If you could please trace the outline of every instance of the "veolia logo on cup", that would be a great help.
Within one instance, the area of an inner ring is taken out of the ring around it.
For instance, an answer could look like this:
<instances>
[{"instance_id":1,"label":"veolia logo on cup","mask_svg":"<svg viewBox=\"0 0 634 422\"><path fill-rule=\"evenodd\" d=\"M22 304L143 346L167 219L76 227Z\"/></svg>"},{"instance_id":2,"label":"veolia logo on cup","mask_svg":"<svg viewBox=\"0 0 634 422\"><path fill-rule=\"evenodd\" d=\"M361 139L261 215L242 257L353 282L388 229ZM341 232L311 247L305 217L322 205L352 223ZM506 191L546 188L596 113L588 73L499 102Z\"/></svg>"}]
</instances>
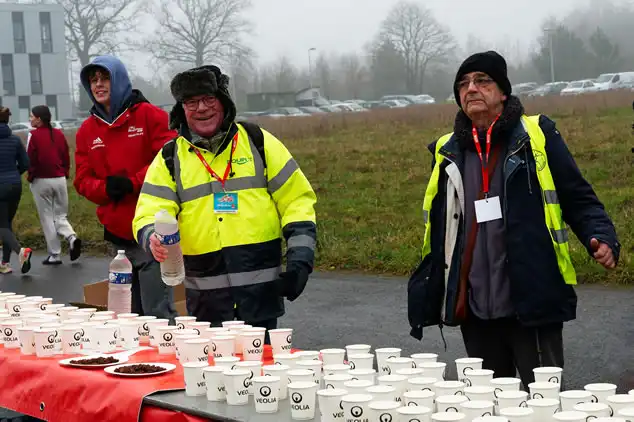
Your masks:
<instances>
[{"instance_id":1,"label":"veolia logo on cup","mask_svg":"<svg viewBox=\"0 0 634 422\"><path fill-rule=\"evenodd\" d=\"M203 353L206 355L208 355L209 350L209 346L207 345L206 345L203 350Z\"/></svg>"},{"instance_id":2,"label":"veolia logo on cup","mask_svg":"<svg viewBox=\"0 0 634 422\"><path fill-rule=\"evenodd\" d=\"M215 343L212 343L212 351L215 352L217 351L217 347Z\"/></svg>"},{"instance_id":3,"label":"veolia logo on cup","mask_svg":"<svg viewBox=\"0 0 634 422\"><path fill-rule=\"evenodd\" d=\"M554 376L549 378L548 382L555 383L560 383L559 378L556 376Z\"/></svg>"},{"instance_id":4,"label":"veolia logo on cup","mask_svg":"<svg viewBox=\"0 0 634 422\"><path fill-rule=\"evenodd\" d=\"M528 407L528 405L526 401L522 401L519 406L520 407Z\"/></svg>"},{"instance_id":5,"label":"veolia logo on cup","mask_svg":"<svg viewBox=\"0 0 634 422\"><path fill-rule=\"evenodd\" d=\"M417 367L416 362L414 361L412 361L412 369L416 369Z\"/></svg>"},{"instance_id":6,"label":"veolia logo on cup","mask_svg":"<svg viewBox=\"0 0 634 422\"><path fill-rule=\"evenodd\" d=\"M13 333L12 329L10 328L5 328L4 331L4 335L7 337L11 337Z\"/></svg>"},{"instance_id":7,"label":"veolia logo on cup","mask_svg":"<svg viewBox=\"0 0 634 422\"><path fill-rule=\"evenodd\" d=\"M460 395L460 396L464 395L464 392L459 390L460 391L457 391L453 394L456 395Z\"/></svg>"},{"instance_id":8,"label":"veolia logo on cup","mask_svg":"<svg viewBox=\"0 0 634 422\"><path fill-rule=\"evenodd\" d=\"M352 370L356 369L356 365L355 365L354 361L349 361L349 365L351 370Z\"/></svg>"},{"instance_id":9,"label":"veolia logo on cup","mask_svg":"<svg viewBox=\"0 0 634 422\"><path fill-rule=\"evenodd\" d=\"M449 412L458 412L458 409L455 407L449 407L444 411Z\"/></svg>"},{"instance_id":10,"label":"veolia logo on cup","mask_svg":"<svg viewBox=\"0 0 634 422\"><path fill-rule=\"evenodd\" d=\"M333 389L335 388L334 385L330 384L326 384L325 387L327 389Z\"/></svg>"},{"instance_id":11,"label":"veolia logo on cup","mask_svg":"<svg viewBox=\"0 0 634 422\"><path fill-rule=\"evenodd\" d=\"M355 407L352 407L350 412L353 417L358 418L362 416L363 415L363 411L362 407L358 406L353 406Z\"/></svg>"},{"instance_id":12,"label":"veolia logo on cup","mask_svg":"<svg viewBox=\"0 0 634 422\"><path fill-rule=\"evenodd\" d=\"M118 338L118 334L117 330L114 330L113 335L114 339L117 339Z\"/></svg>"},{"instance_id":13,"label":"veolia logo on cup","mask_svg":"<svg viewBox=\"0 0 634 422\"><path fill-rule=\"evenodd\" d=\"M393 419L391 414L387 413L384 413L379 416L379 421L382 422L392 422Z\"/></svg>"},{"instance_id":14,"label":"veolia logo on cup","mask_svg":"<svg viewBox=\"0 0 634 422\"><path fill-rule=\"evenodd\" d=\"M461 380L464 384L465 382L465 386L470 387L472 386L472 383L470 379L469 378L465 378Z\"/></svg>"},{"instance_id":15,"label":"veolia logo on cup","mask_svg":"<svg viewBox=\"0 0 634 422\"><path fill-rule=\"evenodd\" d=\"M286 339L286 342L289 344L293 343L292 342L292 335L289 334Z\"/></svg>"},{"instance_id":16,"label":"veolia logo on cup","mask_svg":"<svg viewBox=\"0 0 634 422\"><path fill-rule=\"evenodd\" d=\"M45 310L46 310L47 305L44 303L43 302L40 306L40 310L44 311Z\"/></svg>"},{"instance_id":17,"label":"veolia logo on cup","mask_svg":"<svg viewBox=\"0 0 634 422\"><path fill-rule=\"evenodd\" d=\"M81 332L78 332L74 333L73 337L76 341L80 341L82 337L82 333Z\"/></svg>"},{"instance_id":18,"label":"veolia logo on cup","mask_svg":"<svg viewBox=\"0 0 634 422\"><path fill-rule=\"evenodd\" d=\"M163 334L163 338L166 342L170 342L173 338L173 337L172 333L167 332Z\"/></svg>"},{"instance_id":19,"label":"veolia logo on cup","mask_svg":"<svg viewBox=\"0 0 634 422\"><path fill-rule=\"evenodd\" d=\"M296 405L297 404L301 403L303 398L301 394L297 392L296 392L291 395L292 402L293 401Z\"/></svg>"},{"instance_id":20,"label":"veolia logo on cup","mask_svg":"<svg viewBox=\"0 0 634 422\"><path fill-rule=\"evenodd\" d=\"M252 343L253 347L257 348L261 347L262 343L263 342L259 339L254 339Z\"/></svg>"},{"instance_id":21,"label":"veolia logo on cup","mask_svg":"<svg viewBox=\"0 0 634 422\"><path fill-rule=\"evenodd\" d=\"M142 327L145 332L148 332L149 331L149 327L147 322L145 323L143 323ZM181 325L183 324L178 324Z\"/></svg>"},{"instance_id":22,"label":"veolia logo on cup","mask_svg":"<svg viewBox=\"0 0 634 422\"><path fill-rule=\"evenodd\" d=\"M503 390L500 388L498 387L494 389L494 396L497 400L498 396L498 393L502 392Z\"/></svg>"},{"instance_id":23,"label":"veolia logo on cup","mask_svg":"<svg viewBox=\"0 0 634 422\"><path fill-rule=\"evenodd\" d=\"M197 333L195 334L200 335L200 330L196 328L191 328Z\"/></svg>"},{"instance_id":24,"label":"veolia logo on cup","mask_svg":"<svg viewBox=\"0 0 634 422\"><path fill-rule=\"evenodd\" d=\"M407 406L417 406L419 405L415 402L409 402L408 401Z\"/></svg>"},{"instance_id":25,"label":"veolia logo on cup","mask_svg":"<svg viewBox=\"0 0 634 422\"><path fill-rule=\"evenodd\" d=\"M181 330L185 328L184 324L182 323L178 323L177 325L177 329ZM144 329L146 325L147 324L144 324ZM146 329L147 331L147 328Z\"/></svg>"},{"instance_id":26,"label":"veolia logo on cup","mask_svg":"<svg viewBox=\"0 0 634 422\"><path fill-rule=\"evenodd\" d=\"M542 399L545 397L540 393L534 393L532 396L533 399Z\"/></svg>"},{"instance_id":27,"label":"veolia logo on cup","mask_svg":"<svg viewBox=\"0 0 634 422\"><path fill-rule=\"evenodd\" d=\"M421 422L420 419L414 418L412 419L410 419L409 422Z\"/></svg>"},{"instance_id":28,"label":"veolia logo on cup","mask_svg":"<svg viewBox=\"0 0 634 422\"><path fill-rule=\"evenodd\" d=\"M262 397L266 397L270 396L271 392L271 388L267 386L262 386L259 391L262 396Z\"/></svg>"},{"instance_id":29,"label":"veolia logo on cup","mask_svg":"<svg viewBox=\"0 0 634 422\"><path fill-rule=\"evenodd\" d=\"M52 335L49 335L47 339L48 343L53 344L55 341L55 335L51 334Z\"/></svg>"}]
</instances>

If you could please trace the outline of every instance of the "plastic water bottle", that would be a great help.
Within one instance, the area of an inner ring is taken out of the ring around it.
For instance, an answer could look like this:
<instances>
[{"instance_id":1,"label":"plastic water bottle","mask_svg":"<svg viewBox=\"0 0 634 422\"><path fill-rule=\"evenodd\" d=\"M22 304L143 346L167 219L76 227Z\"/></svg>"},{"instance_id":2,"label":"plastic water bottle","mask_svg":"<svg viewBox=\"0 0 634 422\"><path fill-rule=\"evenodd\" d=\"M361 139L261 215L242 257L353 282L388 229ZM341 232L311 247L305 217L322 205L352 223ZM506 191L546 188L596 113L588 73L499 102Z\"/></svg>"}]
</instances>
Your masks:
<instances>
[{"instance_id":1,"label":"plastic water bottle","mask_svg":"<svg viewBox=\"0 0 634 422\"><path fill-rule=\"evenodd\" d=\"M133 268L125 253L125 250L117 250L117 256L110 262L109 268L108 310L118 313L131 313L131 294L132 274Z\"/></svg>"},{"instance_id":2,"label":"plastic water bottle","mask_svg":"<svg viewBox=\"0 0 634 422\"><path fill-rule=\"evenodd\" d=\"M168 250L168 256L166 260L160 264L162 280L169 286L176 286L183 282L185 276L185 272L183 256L180 244L180 234L177 220L165 210L160 210L155 216L155 232L162 244Z\"/></svg>"}]
</instances>

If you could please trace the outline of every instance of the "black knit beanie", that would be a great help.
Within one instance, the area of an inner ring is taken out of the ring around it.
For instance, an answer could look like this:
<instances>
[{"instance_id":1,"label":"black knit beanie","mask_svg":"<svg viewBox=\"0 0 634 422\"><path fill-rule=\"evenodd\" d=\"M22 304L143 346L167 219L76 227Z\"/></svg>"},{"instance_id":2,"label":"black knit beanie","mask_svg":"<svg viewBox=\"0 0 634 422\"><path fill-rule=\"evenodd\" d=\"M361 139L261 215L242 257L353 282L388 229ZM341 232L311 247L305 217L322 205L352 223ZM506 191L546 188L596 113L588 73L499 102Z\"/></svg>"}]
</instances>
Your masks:
<instances>
[{"instance_id":1,"label":"black knit beanie","mask_svg":"<svg viewBox=\"0 0 634 422\"><path fill-rule=\"evenodd\" d=\"M205 65L182 72L176 75L172 80L170 85L170 89L176 103L170 113L170 129L180 129L181 125L186 123L182 102L192 97L200 95L213 95L217 97L223 105L225 112L225 116L220 129L227 130L236 117L236 107L234 102L229 93L229 77L221 72L219 67L211 65Z\"/></svg>"},{"instance_id":2,"label":"black knit beanie","mask_svg":"<svg viewBox=\"0 0 634 422\"><path fill-rule=\"evenodd\" d=\"M494 51L489 51L485 52L477 53L469 57L463 62L458 70L454 83L454 93L457 104L461 107L460 97L458 89L458 84L464 75L473 72L482 72L486 74L495 81L501 90L507 97L511 94L512 88L507 75L507 65L505 60L501 55Z\"/></svg>"}]
</instances>

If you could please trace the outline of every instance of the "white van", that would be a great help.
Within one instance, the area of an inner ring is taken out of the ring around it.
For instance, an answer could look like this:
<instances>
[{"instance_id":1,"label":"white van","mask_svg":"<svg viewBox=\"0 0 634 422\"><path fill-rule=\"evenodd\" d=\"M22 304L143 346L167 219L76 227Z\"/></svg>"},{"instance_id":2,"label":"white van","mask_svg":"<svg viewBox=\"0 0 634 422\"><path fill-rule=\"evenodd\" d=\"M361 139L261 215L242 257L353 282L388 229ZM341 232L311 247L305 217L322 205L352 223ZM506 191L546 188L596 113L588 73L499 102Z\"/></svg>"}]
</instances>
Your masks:
<instances>
[{"instance_id":1,"label":"white van","mask_svg":"<svg viewBox=\"0 0 634 422\"><path fill-rule=\"evenodd\" d=\"M618 73L609 73L600 75L596 80L595 85L598 91L604 91L617 89L628 88L634 86L634 72L620 72Z\"/></svg>"}]
</instances>

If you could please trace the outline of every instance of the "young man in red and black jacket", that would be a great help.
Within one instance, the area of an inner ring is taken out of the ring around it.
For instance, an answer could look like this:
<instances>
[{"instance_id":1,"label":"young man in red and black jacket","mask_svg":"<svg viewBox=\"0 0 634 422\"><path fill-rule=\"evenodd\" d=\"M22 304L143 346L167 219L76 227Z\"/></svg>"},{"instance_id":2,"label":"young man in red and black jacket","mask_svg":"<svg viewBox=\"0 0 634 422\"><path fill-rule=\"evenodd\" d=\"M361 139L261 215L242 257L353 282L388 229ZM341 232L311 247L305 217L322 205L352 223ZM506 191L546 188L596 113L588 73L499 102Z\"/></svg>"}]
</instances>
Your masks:
<instances>
[{"instance_id":1,"label":"young man in red and black jacket","mask_svg":"<svg viewBox=\"0 0 634 422\"><path fill-rule=\"evenodd\" d=\"M132 89L126 68L118 58L111 56L99 56L81 70L81 82L94 104L90 116L79 129L76 135L76 173L74 185L78 193L97 205L97 216L104 228L104 239L108 241L117 249L124 249L133 266L132 301L132 312L171 319L177 315L174 307L172 288L162 283L159 264L135 242L132 232L132 222L138 197L149 165L165 143L176 136L176 132L168 130L168 113L148 102L140 91Z\"/></svg>"}]
</instances>

